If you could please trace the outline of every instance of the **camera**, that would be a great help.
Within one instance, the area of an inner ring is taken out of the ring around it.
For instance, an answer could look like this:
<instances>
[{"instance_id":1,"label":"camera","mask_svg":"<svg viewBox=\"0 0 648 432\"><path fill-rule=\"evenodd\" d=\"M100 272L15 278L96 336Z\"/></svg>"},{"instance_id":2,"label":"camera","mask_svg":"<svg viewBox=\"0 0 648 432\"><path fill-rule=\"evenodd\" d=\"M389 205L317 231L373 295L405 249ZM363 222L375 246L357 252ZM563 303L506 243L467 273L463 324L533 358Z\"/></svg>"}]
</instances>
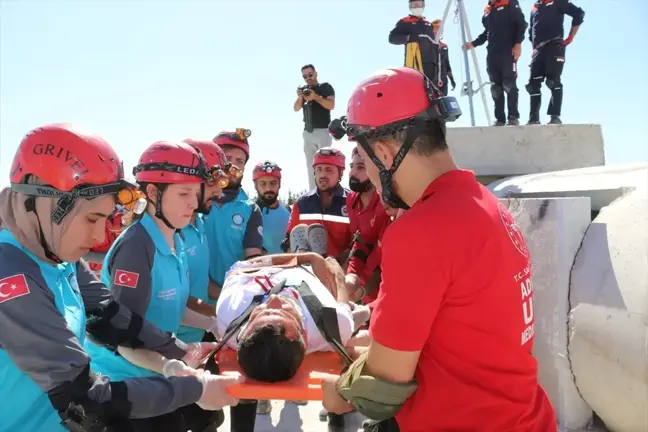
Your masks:
<instances>
[{"instance_id":1,"label":"camera","mask_svg":"<svg viewBox=\"0 0 648 432\"><path fill-rule=\"evenodd\" d=\"M313 91L311 87L308 85L306 85L299 88L302 90L302 94L305 96L309 96L312 92Z\"/></svg>"}]
</instances>

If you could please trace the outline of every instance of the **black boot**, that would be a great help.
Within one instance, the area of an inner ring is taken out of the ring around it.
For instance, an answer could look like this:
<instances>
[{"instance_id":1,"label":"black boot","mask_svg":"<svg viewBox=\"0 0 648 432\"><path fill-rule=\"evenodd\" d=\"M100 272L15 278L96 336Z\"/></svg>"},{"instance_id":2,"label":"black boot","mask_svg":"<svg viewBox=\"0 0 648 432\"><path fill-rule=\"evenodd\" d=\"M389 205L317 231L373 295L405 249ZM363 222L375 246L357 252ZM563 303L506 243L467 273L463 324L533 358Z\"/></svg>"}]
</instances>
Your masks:
<instances>
[{"instance_id":1,"label":"black boot","mask_svg":"<svg viewBox=\"0 0 648 432\"><path fill-rule=\"evenodd\" d=\"M559 125L563 124L559 116L553 115L553 117L552 115L548 124Z\"/></svg>"}]
</instances>

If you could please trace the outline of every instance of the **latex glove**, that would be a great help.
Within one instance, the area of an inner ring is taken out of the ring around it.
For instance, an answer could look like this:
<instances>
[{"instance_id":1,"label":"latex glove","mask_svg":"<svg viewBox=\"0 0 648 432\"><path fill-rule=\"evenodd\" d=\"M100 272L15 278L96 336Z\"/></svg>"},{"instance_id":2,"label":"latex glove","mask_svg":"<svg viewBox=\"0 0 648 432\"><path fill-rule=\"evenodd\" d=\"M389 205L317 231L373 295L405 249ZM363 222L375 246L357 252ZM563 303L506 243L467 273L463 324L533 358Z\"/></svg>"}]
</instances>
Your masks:
<instances>
[{"instance_id":1,"label":"latex glove","mask_svg":"<svg viewBox=\"0 0 648 432\"><path fill-rule=\"evenodd\" d=\"M203 361L216 347L218 343L206 342L200 342L196 343L192 343L188 344L188 351L182 359L189 367L195 368L199 366Z\"/></svg>"},{"instance_id":2,"label":"latex glove","mask_svg":"<svg viewBox=\"0 0 648 432\"><path fill-rule=\"evenodd\" d=\"M238 404L239 400L233 397L227 392L227 387L244 382L244 377L240 375L238 376L231 376L213 375L207 371L203 371L198 377L201 381L203 385L203 392L201 398L196 403L201 409L212 411L219 410L227 406L234 406Z\"/></svg>"},{"instance_id":3,"label":"latex glove","mask_svg":"<svg viewBox=\"0 0 648 432\"><path fill-rule=\"evenodd\" d=\"M191 376L197 376L202 372L188 366L183 362L179 360L172 359L166 361L163 367L162 373L166 378L174 376L176 377Z\"/></svg>"}]
</instances>

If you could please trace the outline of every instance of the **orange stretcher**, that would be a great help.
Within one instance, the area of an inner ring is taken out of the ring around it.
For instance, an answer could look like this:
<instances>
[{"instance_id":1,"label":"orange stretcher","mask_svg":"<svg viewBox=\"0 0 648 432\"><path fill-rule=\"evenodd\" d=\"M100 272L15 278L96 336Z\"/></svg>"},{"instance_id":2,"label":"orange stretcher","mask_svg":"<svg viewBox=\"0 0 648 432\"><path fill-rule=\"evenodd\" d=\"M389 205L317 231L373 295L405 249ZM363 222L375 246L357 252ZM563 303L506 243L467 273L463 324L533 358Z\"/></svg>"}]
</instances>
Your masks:
<instances>
[{"instance_id":1,"label":"orange stretcher","mask_svg":"<svg viewBox=\"0 0 648 432\"><path fill-rule=\"evenodd\" d=\"M337 352L318 352L307 355L296 375L291 380L278 383L263 383L248 379L243 383L228 387L228 392L234 397L241 399L282 400L298 400L321 401L323 397L321 379L321 374L340 374L344 367L343 361ZM238 365L235 351L230 349L224 349L216 355L221 375L240 375L241 371Z\"/></svg>"}]
</instances>

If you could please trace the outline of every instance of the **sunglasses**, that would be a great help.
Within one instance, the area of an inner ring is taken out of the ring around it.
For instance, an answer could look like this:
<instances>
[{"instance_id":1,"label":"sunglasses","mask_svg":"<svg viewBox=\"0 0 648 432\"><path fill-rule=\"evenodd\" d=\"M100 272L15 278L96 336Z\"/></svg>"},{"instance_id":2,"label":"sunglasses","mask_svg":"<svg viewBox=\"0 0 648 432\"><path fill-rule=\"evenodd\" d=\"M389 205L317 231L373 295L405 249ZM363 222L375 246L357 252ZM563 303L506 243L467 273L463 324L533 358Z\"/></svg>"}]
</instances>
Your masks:
<instances>
[{"instance_id":1,"label":"sunglasses","mask_svg":"<svg viewBox=\"0 0 648 432\"><path fill-rule=\"evenodd\" d=\"M309 73L307 74L303 74L302 76L304 79L311 78L315 75L313 73Z\"/></svg>"}]
</instances>

